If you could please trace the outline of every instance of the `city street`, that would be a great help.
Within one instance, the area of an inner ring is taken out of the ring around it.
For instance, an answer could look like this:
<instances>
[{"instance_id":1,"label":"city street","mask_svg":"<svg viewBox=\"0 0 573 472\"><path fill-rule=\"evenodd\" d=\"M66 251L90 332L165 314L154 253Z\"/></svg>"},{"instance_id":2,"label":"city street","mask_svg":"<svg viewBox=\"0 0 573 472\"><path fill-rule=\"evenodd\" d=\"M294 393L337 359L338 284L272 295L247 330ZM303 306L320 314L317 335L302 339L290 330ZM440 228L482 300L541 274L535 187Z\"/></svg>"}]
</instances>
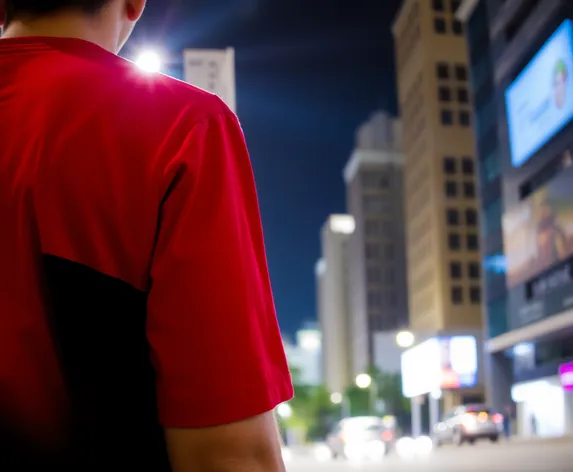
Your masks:
<instances>
[{"instance_id":1,"label":"city street","mask_svg":"<svg viewBox=\"0 0 573 472\"><path fill-rule=\"evenodd\" d=\"M340 461L332 461L321 463L309 459L299 458L294 458L288 463L287 472L376 472L385 470L395 472L506 472L510 471L529 472L571 472L573 468L573 441L564 441L538 442L494 445L486 444L480 444L473 447L469 446L464 446L460 448L449 447L435 451L425 458L416 460L405 460L389 456L384 462L377 464L351 464Z\"/></svg>"}]
</instances>

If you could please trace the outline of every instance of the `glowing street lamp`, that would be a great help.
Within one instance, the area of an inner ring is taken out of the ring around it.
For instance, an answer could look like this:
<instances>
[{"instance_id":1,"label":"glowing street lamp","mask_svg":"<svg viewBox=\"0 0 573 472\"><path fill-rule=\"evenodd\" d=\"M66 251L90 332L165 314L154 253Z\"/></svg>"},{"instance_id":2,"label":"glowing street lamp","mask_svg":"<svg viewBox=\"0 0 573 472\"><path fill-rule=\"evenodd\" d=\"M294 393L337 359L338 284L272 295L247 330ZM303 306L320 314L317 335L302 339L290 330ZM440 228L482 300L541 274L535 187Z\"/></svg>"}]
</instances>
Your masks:
<instances>
[{"instance_id":1,"label":"glowing street lamp","mask_svg":"<svg viewBox=\"0 0 573 472\"><path fill-rule=\"evenodd\" d=\"M363 389L367 389L371 386L372 382L372 378L369 374L363 373L364 374L359 374L356 378L356 384L359 388Z\"/></svg>"},{"instance_id":2,"label":"glowing street lamp","mask_svg":"<svg viewBox=\"0 0 573 472\"><path fill-rule=\"evenodd\" d=\"M414 343L415 341L415 337L413 333L409 331L402 331L397 334L396 339L397 345L402 348L407 348L411 347Z\"/></svg>"},{"instance_id":3,"label":"glowing street lamp","mask_svg":"<svg viewBox=\"0 0 573 472\"><path fill-rule=\"evenodd\" d=\"M150 73L157 72L161 71L162 60L160 55L156 52L151 50L142 52L138 57L135 62L138 67L143 70Z\"/></svg>"},{"instance_id":4,"label":"glowing street lamp","mask_svg":"<svg viewBox=\"0 0 573 472\"><path fill-rule=\"evenodd\" d=\"M331 394L330 399L333 404L338 405L342 403L343 399L343 397L341 393L336 392Z\"/></svg>"}]
</instances>

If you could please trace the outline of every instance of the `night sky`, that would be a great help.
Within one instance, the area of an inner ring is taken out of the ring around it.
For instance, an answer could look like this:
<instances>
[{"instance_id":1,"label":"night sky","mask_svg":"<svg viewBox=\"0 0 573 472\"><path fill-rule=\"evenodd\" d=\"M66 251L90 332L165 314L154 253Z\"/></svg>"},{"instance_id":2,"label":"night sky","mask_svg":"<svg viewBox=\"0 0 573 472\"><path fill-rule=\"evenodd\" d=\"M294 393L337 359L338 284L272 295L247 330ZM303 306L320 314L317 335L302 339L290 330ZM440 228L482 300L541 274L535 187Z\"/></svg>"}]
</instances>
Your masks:
<instances>
[{"instance_id":1,"label":"night sky","mask_svg":"<svg viewBox=\"0 0 573 472\"><path fill-rule=\"evenodd\" d=\"M355 129L377 108L396 113L393 48L390 26L401 0L178 0L148 0L148 10L127 47L128 52L136 47L156 46L176 56L186 47L211 48L236 47L237 109L249 146L257 182L270 269L279 319L283 331L292 335L303 321L316 319L314 265L320 255L319 232L328 214L346 211L342 170L353 147Z\"/></svg>"}]
</instances>

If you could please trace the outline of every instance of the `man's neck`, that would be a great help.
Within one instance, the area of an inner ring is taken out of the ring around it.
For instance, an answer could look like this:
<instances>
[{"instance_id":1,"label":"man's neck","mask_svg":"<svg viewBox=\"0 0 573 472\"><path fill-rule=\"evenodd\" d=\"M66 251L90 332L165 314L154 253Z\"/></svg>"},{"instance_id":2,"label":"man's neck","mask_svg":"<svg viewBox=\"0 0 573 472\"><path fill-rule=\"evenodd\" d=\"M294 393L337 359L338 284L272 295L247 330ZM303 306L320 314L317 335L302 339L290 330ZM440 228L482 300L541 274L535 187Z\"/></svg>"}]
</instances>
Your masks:
<instances>
[{"instance_id":1,"label":"man's neck","mask_svg":"<svg viewBox=\"0 0 573 472\"><path fill-rule=\"evenodd\" d=\"M75 14L63 13L46 18L29 21L14 20L9 25L2 36L4 38L33 37L50 37L82 39L96 44L112 52L116 52L117 47L114 35L107 32L94 20Z\"/></svg>"}]
</instances>

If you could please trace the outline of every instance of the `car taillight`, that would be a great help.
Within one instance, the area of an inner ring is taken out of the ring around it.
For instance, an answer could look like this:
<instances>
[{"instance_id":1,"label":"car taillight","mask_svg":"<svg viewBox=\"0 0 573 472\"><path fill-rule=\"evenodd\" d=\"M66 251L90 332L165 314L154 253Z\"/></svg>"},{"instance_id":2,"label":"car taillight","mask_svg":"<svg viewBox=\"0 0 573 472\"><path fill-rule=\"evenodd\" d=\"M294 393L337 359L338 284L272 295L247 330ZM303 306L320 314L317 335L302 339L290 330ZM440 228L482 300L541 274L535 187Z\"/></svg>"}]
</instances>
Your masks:
<instances>
[{"instance_id":1,"label":"car taillight","mask_svg":"<svg viewBox=\"0 0 573 472\"><path fill-rule=\"evenodd\" d=\"M504 419L503 415L497 413L492 416L492 422L496 424L500 424L502 423Z\"/></svg>"},{"instance_id":2,"label":"car taillight","mask_svg":"<svg viewBox=\"0 0 573 472\"><path fill-rule=\"evenodd\" d=\"M382 440L385 441L391 441L393 437L392 431L387 430L382 433Z\"/></svg>"}]
</instances>

